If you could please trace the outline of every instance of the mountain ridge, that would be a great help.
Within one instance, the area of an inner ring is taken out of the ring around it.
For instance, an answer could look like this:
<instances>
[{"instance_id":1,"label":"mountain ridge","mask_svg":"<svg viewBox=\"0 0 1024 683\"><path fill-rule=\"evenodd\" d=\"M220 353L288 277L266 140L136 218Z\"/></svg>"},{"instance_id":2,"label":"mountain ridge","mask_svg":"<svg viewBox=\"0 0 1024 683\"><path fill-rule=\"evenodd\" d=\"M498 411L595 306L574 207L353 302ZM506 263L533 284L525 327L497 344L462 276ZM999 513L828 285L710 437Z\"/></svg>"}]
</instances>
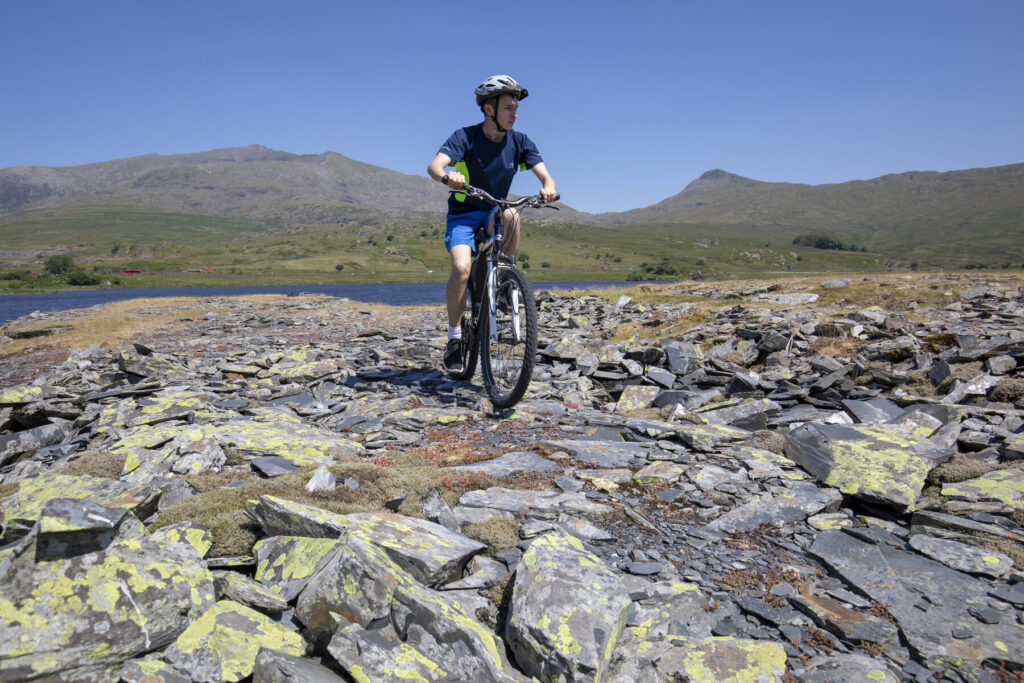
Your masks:
<instances>
[{"instance_id":1,"label":"mountain ridge","mask_svg":"<svg viewBox=\"0 0 1024 683\"><path fill-rule=\"evenodd\" d=\"M1005 253L1013 260L1024 260L1024 165L1019 164L948 171L907 171L868 179L818 185L760 181L719 169L706 171L675 194L649 206L618 212L591 214L561 204L561 212L534 212L529 220L558 224L580 224L620 230L631 225L678 226L678 232L721 231L754 244L787 244L798 236L821 235L882 254ZM171 155L152 154L68 167L20 166L0 169L0 230L42 210L59 229L60 219L83 205L108 207L115 213L125 207L145 207L199 216L210 215L276 226L366 224L399 221L439 221L445 206L445 191L425 176L410 175L359 161L329 150L318 154L297 154L256 145Z\"/></svg>"}]
</instances>

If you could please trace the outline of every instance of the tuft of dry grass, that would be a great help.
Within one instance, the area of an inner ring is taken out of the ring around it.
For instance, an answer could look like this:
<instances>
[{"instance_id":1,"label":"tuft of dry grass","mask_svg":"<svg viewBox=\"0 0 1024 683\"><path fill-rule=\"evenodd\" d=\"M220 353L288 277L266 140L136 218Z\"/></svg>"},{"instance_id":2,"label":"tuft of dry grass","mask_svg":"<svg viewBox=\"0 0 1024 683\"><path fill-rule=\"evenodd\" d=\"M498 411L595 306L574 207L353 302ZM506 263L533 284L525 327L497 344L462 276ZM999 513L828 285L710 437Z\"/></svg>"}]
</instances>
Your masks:
<instances>
[{"instance_id":1,"label":"tuft of dry grass","mask_svg":"<svg viewBox=\"0 0 1024 683\"><path fill-rule=\"evenodd\" d=\"M840 338L830 337L820 337L811 344L810 349L815 353L829 356L835 358L842 358L851 359L855 358L860 349L867 343L863 340L852 337L844 337Z\"/></svg>"},{"instance_id":2,"label":"tuft of dry grass","mask_svg":"<svg viewBox=\"0 0 1024 683\"><path fill-rule=\"evenodd\" d=\"M124 455L115 455L110 453L98 451L85 451L69 462L62 469L63 473L70 475L83 475L118 480L123 470L126 458Z\"/></svg>"},{"instance_id":3,"label":"tuft of dry grass","mask_svg":"<svg viewBox=\"0 0 1024 683\"><path fill-rule=\"evenodd\" d=\"M339 463L328 467L338 480L352 476L360 485L355 491L341 484L335 491L307 492L304 487L313 471L312 467L271 479L264 479L251 472L229 471L182 477L199 491L197 495L177 502L159 514L153 526L157 528L180 521L191 520L210 529L214 538L211 556L248 554L256 540L256 530L244 513L246 501L269 495L313 506L339 514L385 511L384 502L404 493L408 497L398 512L408 515L422 516L418 501L435 488L449 505L454 505L466 491L488 487L493 483L492 478L474 474L454 476L418 454L411 452L390 452L386 458ZM243 480L243 485L230 489L222 488L233 480Z\"/></svg>"},{"instance_id":4,"label":"tuft of dry grass","mask_svg":"<svg viewBox=\"0 0 1024 683\"><path fill-rule=\"evenodd\" d=\"M685 315L677 317L657 316L647 320L633 321L621 324L617 327L611 338L614 341L625 341L634 337L663 338L670 338L679 337L703 322L711 315L705 308L694 308Z\"/></svg>"},{"instance_id":5,"label":"tuft of dry grass","mask_svg":"<svg viewBox=\"0 0 1024 683\"><path fill-rule=\"evenodd\" d=\"M516 546L518 542L518 532L519 524L513 520L503 517L493 517L487 520L471 524L462 529L463 534L488 546L487 554L492 556L498 553Z\"/></svg>"},{"instance_id":6,"label":"tuft of dry grass","mask_svg":"<svg viewBox=\"0 0 1024 683\"><path fill-rule=\"evenodd\" d=\"M753 437L746 442L746 445L751 447L769 451L778 455L784 455L784 451L785 439L783 435L770 430L759 430L755 432Z\"/></svg>"},{"instance_id":7,"label":"tuft of dry grass","mask_svg":"<svg viewBox=\"0 0 1024 683\"><path fill-rule=\"evenodd\" d=\"M970 458L960 453L955 453L953 458L932 470L927 477L927 484L938 485L945 483L957 483L979 477L988 472L1000 468L997 464L981 462Z\"/></svg>"}]
</instances>

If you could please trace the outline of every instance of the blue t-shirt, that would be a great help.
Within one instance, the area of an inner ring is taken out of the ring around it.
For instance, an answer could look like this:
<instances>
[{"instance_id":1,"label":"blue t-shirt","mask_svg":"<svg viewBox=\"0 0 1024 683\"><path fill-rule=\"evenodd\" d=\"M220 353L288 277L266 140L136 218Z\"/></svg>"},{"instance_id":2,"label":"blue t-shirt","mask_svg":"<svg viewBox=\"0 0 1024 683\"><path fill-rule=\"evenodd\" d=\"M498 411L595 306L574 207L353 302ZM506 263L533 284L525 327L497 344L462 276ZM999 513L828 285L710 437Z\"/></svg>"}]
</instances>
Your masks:
<instances>
[{"instance_id":1,"label":"blue t-shirt","mask_svg":"<svg viewBox=\"0 0 1024 683\"><path fill-rule=\"evenodd\" d=\"M528 170L543 161L535 144L524 134L517 131L509 131L500 142L492 142L483 132L483 123L456 130L438 151L449 157L457 170L465 176L468 184L484 190L496 198L503 199L507 197L514 176L518 169ZM486 203L458 193L452 193L449 198L449 215L475 210L492 208Z\"/></svg>"}]
</instances>

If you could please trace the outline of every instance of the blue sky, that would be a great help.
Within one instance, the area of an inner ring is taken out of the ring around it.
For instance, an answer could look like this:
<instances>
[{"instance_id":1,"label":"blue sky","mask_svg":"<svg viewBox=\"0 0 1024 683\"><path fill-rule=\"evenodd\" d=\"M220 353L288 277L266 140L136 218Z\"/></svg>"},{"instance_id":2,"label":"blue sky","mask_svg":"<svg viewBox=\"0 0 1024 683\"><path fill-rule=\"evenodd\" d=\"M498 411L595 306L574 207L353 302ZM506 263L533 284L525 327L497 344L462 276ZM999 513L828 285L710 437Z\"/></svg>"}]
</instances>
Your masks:
<instances>
[{"instance_id":1,"label":"blue sky","mask_svg":"<svg viewBox=\"0 0 1024 683\"><path fill-rule=\"evenodd\" d=\"M338 152L358 160L420 175L442 141L457 127L480 120L471 95L476 83L494 73L509 73L531 90L516 125L538 144L567 204L597 213L649 205L680 191L704 171L717 167L760 180L822 184L913 170L946 170L1024 162L1024 2L1009 0L695 2L595 1L475 3L414 2L110 1L7 0L0 10L0 165L74 165L149 153L174 154L256 143L296 153ZM512 190L532 193L538 184L531 174L522 174Z\"/></svg>"}]
</instances>

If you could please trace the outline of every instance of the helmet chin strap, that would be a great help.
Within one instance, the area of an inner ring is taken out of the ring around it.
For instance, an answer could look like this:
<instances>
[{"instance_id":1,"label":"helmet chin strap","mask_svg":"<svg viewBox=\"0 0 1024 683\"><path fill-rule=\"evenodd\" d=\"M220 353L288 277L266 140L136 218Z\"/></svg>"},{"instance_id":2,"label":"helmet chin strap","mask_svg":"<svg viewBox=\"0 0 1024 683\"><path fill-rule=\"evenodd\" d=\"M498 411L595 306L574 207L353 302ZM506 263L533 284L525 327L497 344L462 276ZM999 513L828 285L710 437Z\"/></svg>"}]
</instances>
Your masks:
<instances>
[{"instance_id":1,"label":"helmet chin strap","mask_svg":"<svg viewBox=\"0 0 1024 683\"><path fill-rule=\"evenodd\" d=\"M497 115L498 103L500 100L500 94L498 97L493 99L492 112L491 120L494 124L499 132L507 134L508 130L503 128L500 124L497 119Z\"/></svg>"}]
</instances>

